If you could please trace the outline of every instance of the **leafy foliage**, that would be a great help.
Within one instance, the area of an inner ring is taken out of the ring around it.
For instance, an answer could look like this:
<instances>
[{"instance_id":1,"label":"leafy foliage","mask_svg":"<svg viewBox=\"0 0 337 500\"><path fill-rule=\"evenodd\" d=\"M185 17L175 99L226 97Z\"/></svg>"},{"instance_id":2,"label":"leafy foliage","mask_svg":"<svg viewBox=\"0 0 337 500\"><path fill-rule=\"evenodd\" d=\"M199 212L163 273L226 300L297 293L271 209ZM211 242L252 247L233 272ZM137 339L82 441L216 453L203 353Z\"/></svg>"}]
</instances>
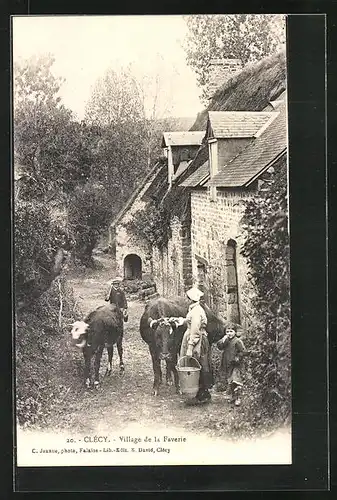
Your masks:
<instances>
[{"instance_id":1,"label":"leafy foliage","mask_svg":"<svg viewBox=\"0 0 337 500\"><path fill-rule=\"evenodd\" d=\"M199 85L203 90L203 97L207 97L207 90L209 82L209 66L212 58L220 59L233 58L241 60L243 65L249 62L255 62L277 51L285 41L285 36L283 24L283 16L275 15L237 14L233 15L200 15L184 16L189 32L185 44L185 48L187 56L187 62L196 73Z\"/></svg>"},{"instance_id":2,"label":"leafy foliage","mask_svg":"<svg viewBox=\"0 0 337 500\"><path fill-rule=\"evenodd\" d=\"M72 238L75 242L73 251L75 258L86 264L90 264L92 259L92 252L100 236L111 218L111 207L109 195L104 187L100 184L91 181L82 187L78 187L74 190L69 207L68 212L69 228Z\"/></svg>"},{"instance_id":3,"label":"leafy foliage","mask_svg":"<svg viewBox=\"0 0 337 500\"><path fill-rule=\"evenodd\" d=\"M86 122L100 130L95 152L95 168L92 172L92 179L104 183L113 203L114 213L116 214L136 186L140 175L144 173L148 164L147 139L147 128L144 110L137 83L132 75L126 71L117 72L109 68L102 78L98 79L86 107Z\"/></svg>"},{"instance_id":4,"label":"leafy foliage","mask_svg":"<svg viewBox=\"0 0 337 500\"><path fill-rule=\"evenodd\" d=\"M32 58L26 61L16 63L14 70L14 126L15 170L19 166L20 179L15 198L15 280L17 304L26 305L37 298L48 289L59 270L55 271L58 250L62 249L66 243L63 231L53 215L55 205L51 205L51 199L62 201L63 189L70 190L72 182L79 181L85 174L85 168L76 164L77 159L82 163L83 155L75 160L74 150L83 151L83 138L79 132L80 126L71 120L71 112L62 105L57 94L63 79L56 78L52 73L51 68L54 61L51 55Z\"/></svg>"},{"instance_id":5,"label":"leafy foliage","mask_svg":"<svg viewBox=\"0 0 337 500\"><path fill-rule=\"evenodd\" d=\"M155 246L160 249L165 248L171 236L170 227L170 219L171 221L170 213L162 205L158 204L154 201L148 203L145 210L140 210L135 213L131 220L126 223L125 225L128 232L137 238L147 241L151 246Z\"/></svg>"},{"instance_id":6,"label":"leafy foliage","mask_svg":"<svg viewBox=\"0 0 337 500\"><path fill-rule=\"evenodd\" d=\"M243 220L246 236L242 252L249 262L250 268L249 279L256 293L252 301L255 320L250 326L247 336L247 344L251 353L248 363L248 377L250 389L255 396L251 404L258 409L256 415L261 417L261 412L267 417L283 419L289 414L291 402L291 384L290 367L291 363L290 342L290 277L289 242L287 208L287 169L285 156L275 166L275 172L264 179L263 191L247 203Z\"/></svg>"},{"instance_id":7,"label":"leafy foliage","mask_svg":"<svg viewBox=\"0 0 337 500\"><path fill-rule=\"evenodd\" d=\"M88 177L90 165L90 145L87 128L73 120L71 111L65 108L57 94L63 81L52 74L53 57L49 55L37 57L21 62L16 63L14 67L14 138L15 162L23 166L25 175L31 180L20 193L24 198L46 201L55 196L62 190L69 191L77 183Z\"/></svg>"},{"instance_id":8,"label":"leafy foliage","mask_svg":"<svg viewBox=\"0 0 337 500\"><path fill-rule=\"evenodd\" d=\"M60 327L58 321L60 306L60 290L57 283L53 282L51 286L31 307L20 312L17 316L15 337L16 347L16 414L19 424L25 426L42 423L47 415L51 412L56 400L62 399L66 393L67 371L72 370L72 364L69 364L69 352L64 345L65 337L68 333L67 324L81 318L81 313L78 309L72 292L65 279L61 277L60 282L63 299L62 322ZM62 383L57 384L56 371L62 372ZM64 358L68 358L66 364L62 363Z\"/></svg>"},{"instance_id":9,"label":"leafy foliage","mask_svg":"<svg viewBox=\"0 0 337 500\"><path fill-rule=\"evenodd\" d=\"M15 261L15 276L16 298L18 303L29 301L37 297L47 288L54 277L53 270L55 263L55 257L58 248L62 247L64 240L64 235L57 225L52 221L49 210L45 205L28 202L18 201L16 205L15 222L15 229L14 233L15 241L14 253Z\"/></svg>"}]
</instances>

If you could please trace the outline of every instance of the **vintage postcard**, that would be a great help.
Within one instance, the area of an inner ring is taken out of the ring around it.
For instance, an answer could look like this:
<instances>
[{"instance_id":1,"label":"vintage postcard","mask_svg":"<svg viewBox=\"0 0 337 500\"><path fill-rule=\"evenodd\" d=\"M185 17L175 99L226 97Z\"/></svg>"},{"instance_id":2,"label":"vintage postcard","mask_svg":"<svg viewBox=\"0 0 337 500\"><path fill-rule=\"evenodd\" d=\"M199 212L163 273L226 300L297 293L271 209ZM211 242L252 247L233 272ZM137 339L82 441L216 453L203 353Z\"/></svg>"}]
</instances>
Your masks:
<instances>
[{"instance_id":1,"label":"vintage postcard","mask_svg":"<svg viewBox=\"0 0 337 500\"><path fill-rule=\"evenodd\" d=\"M16 458L18 467L81 466L291 464L291 355L287 104L286 15L237 14L233 15L143 16L16 16L12 17L13 83L13 165L15 292L15 406Z\"/></svg>"}]
</instances>

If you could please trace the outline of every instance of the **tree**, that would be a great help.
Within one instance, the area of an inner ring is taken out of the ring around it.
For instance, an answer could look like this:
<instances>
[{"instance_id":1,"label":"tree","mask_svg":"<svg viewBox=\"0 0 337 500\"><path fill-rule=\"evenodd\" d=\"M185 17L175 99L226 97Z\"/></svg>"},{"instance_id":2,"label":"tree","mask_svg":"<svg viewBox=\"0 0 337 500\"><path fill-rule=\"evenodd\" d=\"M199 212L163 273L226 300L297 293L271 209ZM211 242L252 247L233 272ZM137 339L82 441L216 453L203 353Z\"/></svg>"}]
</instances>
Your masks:
<instances>
[{"instance_id":1,"label":"tree","mask_svg":"<svg viewBox=\"0 0 337 500\"><path fill-rule=\"evenodd\" d=\"M58 95L63 79L55 77L52 72L53 55L47 55L16 62L14 68L14 160L15 168L19 165L21 177L20 188L16 190L15 205L15 279L17 303L20 307L28 305L43 294L61 272L64 259L64 250L70 248L67 227L67 216L66 209L69 195L75 186L86 182L91 172L93 159L92 138L96 134L84 123L79 123L73 120L71 111L64 107Z\"/></svg>"},{"instance_id":2,"label":"tree","mask_svg":"<svg viewBox=\"0 0 337 500\"><path fill-rule=\"evenodd\" d=\"M220 59L233 58L241 60L243 65L257 61L277 51L285 41L285 27L284 16L276 15L237 14L233 15L200 15L184 16L189 31L184 46L186 52L188 65L196 72L198 84L203 90L203 97L207 97L207 87L209 83L209 72L210 62L212 58Z\"/></svg>"},{"instance_id":3,"label":"tree","mask_svg":"<svg viewBox=\"0 0 337 500\"><path fill-rule=\"evenodd\" d=\"M145 128L147 144L147 160L149 166L155 162L161 154L161 136L164 131L175 130L172 115L172 109L174 104L175 92L175 78L178 74L174 64L168 65L161 54L157 53L153 58L148 58L140 64L134 62L129 65L128 69L135 79L144 111L145 121Z\"/></svg>"},{"instance_id":4,"label":"tree","mask_svg":"<svg viewBox=\"0 0 337 500\"><path fill-rule=\"evenodd\" d=\"M16 302L19 307L27 305L37 298L48 289L52 281L61 270L61 266L56 266L58 251L62 246L62 235L57 226L52 219L48 207L43 204L36 204L32 202L28 202L18 201L15 208L15 222L14 243Z\"/></svg>"},{"instance_id":5,"label":"tree","mask_svg":"<svg viewBox=\"0 0 337 500\"><path fill-rule=\"evenodd\" d=\"M112 215L112 209L109 197L107 192L103 185L90 181L83 186L76 188L72 195L68 216L69 220L69 229L72 237L75 243L73 251L75 258L85 265L91 264L92 256L92 252L102 231L105 230L108 223Z\"/></svg>"},{"instance_id":6,"label":"tree","mask_svg":"<svg viewBox=\"0 0 337 500\"><path fill-rule=\"evenodd\" d=\"M111 199L115 214L131 193L145 170L147 165L146 122L142 102L137 83L131 73L125 70L118 72L112 69L108 69L103 77L98 79L86 107L85 118L86 123L100 131L95 154L95 168L92 172L92 179L103 183Z\"/></svg>"},{"instance_id":7,"label":"tree","mask_svg":"<svg viewBox=\"0 0 337 500\"><path fill-rule=\"evenodd\" d=\"M49 55L34 57L14 64L14 139L15 161L24 167L24 173L32 180L22 194L31 199L39 199L46 202L52 197L57 196L62 189L69 191L78 182L86 180L90 167L90 153L87 132L84 125L80 125L73 120L71 111L64 107L58 94L64 79L55 77L52 72L53 56Z\"/></svg>"}]
</instances>

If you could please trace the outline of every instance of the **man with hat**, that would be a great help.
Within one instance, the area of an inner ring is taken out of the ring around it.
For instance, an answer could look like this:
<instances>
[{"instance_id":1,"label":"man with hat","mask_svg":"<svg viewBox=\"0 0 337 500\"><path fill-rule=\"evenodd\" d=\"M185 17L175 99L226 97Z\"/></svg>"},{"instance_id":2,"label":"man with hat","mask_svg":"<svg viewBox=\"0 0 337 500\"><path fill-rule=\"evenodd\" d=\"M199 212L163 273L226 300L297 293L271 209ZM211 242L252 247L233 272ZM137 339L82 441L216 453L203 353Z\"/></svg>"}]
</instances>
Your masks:
<instances>
[{"instance_id":1,"label":"man with hat","mask_svg":"<svg viewBox=\"0 0 337 500\"><path fill-rule=\"evenodd\" d=\"M121 287L121 283L123 280L121 277L117 276L112 281L111 285L107 294L104 300L112 304L116 304L121 310L123 314L124 321L127 322L128 320L128 306L125 294Z\"/></svg>"},{"instance_id":2,"label":"man with hat","mask_svg":"<svg viewBox=\"0 0 337 500\"><path fill-rule=\"evenodd\" d=\"M200 403L209 401L211 397L209 389L213 384L213 378L211 366L211 356L209 343L206 330L207 322L207 317L205 311L200 303L200 299L204 294L195 286L185 293L190 301L189 309L186 318L176 318L177 325L187 324L187 328L182 341L180 353L180 357L186 356L196 358L199 362L201 366L199 385L199 389L194 402Z\"/></svg>"}]
</instances>

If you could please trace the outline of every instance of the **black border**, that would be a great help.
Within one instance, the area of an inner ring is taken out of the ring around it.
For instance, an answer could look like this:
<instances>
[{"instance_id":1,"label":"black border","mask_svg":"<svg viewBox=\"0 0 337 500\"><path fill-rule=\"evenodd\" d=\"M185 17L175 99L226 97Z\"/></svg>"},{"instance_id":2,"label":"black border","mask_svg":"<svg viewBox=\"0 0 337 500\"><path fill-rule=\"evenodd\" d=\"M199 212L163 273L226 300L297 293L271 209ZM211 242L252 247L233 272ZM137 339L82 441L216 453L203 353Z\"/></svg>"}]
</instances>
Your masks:
<instances>
[{"instance_id":1,"label":"black border","mask_svg":"<svg viewBox=\"0 0 337 500\"><path fill-rule=\"evenodd\" d=\"M327 342L326 335L326 296L325 249L326 197L325 135L325 16L307 16L289 17L288 28L289 48L288 52L290 164L292 297L293 337L293 466L216 466L196 467L192 466L166 467L114 467L17 468L17 491L182 491L220 491L325 490L328 486L328 459L326 391L327 372L326 357ZM83 7L70 10L71 3L50 1L46 2L30 2L30 13L96 13L107 13L106 9L100 10L97 0L89 10ZM312 2L289 2L283 6L283 12L320 11L325 3L320 2L320 9ZM246 12L282 12L276 8L256 8L252 1ZM10 13L23 13L27 7L27 2L17 0ZM132 13L163 13L162 6L155 10L143 8L133 8ZM170 13L193 12L193 9L187 9L170 3ZM239 8L229 1L226 12L236 12ZM8 104L1 109L7 123L10 109ZM10 357L7 353L4 366L10 368ZM11 397L8 390L10 383L5 391L6 401ZM3 165L9 164L9 155L5 155ZM8 55L4 65L8 72ZM5 268L7 278L11 266ZM9 145L8 132L5 138ZM9 178L4 184L9 187ZM211 10L221 12L221 8ZM7 343L10 351L10 338ZM5 28L8 34L8 23Z\"/></svg>"}]
</instances>

